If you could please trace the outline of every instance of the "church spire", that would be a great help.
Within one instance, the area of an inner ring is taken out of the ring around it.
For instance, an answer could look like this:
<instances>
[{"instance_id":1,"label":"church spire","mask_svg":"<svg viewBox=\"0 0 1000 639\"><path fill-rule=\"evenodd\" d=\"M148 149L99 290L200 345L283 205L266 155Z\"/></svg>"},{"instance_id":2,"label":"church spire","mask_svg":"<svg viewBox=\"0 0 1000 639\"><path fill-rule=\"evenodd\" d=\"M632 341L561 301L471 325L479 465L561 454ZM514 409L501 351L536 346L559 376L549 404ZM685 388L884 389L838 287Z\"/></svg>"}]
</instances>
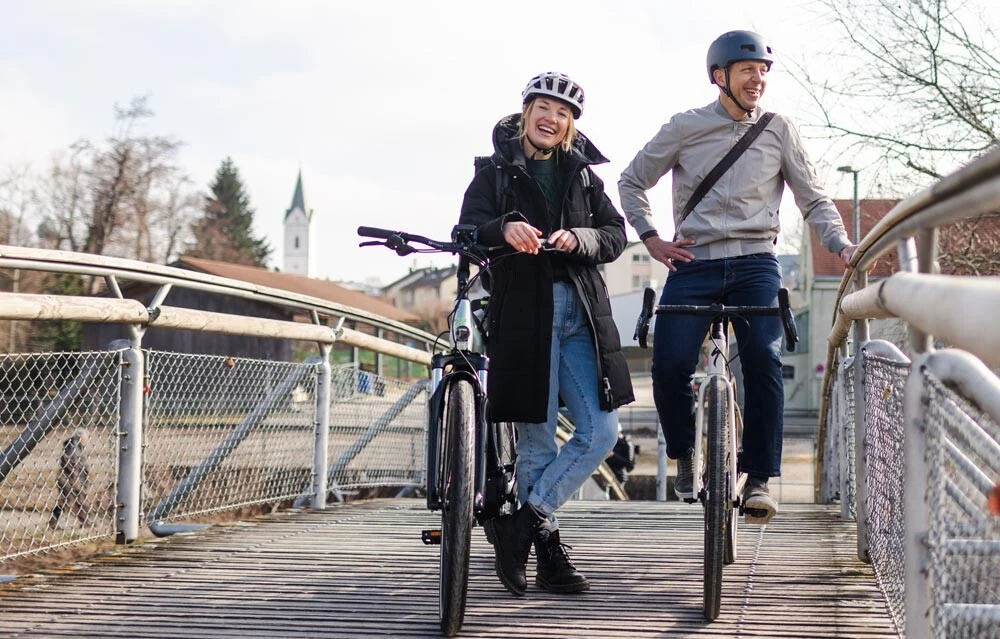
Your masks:
<instances>
[{"instance_id":1,"label":"church spire","mask_svg":"<svg viewBox=\"0 0 1000 639\"><path fill-rule=\"evenodd\" d=\"M304 200L301 168L299 171L291 207L287 210L284 219L284 272L310 277L310 231L311 211L306 210Z\"/></svg>"},{"instance_id":2,"label":"church spire","mask_svg":"<svg viewBox=\"0 0 1000 639\"><path fill-rule=\"evenodd\" d=\"M289 209L287 209L285 217L286 219L291 212L297 209L300 210L306 214L307 218L310 217L308 210L305 208L303 191L301 170L299 170L297 181L291 205Z\"/></svg>"}]
</instances>

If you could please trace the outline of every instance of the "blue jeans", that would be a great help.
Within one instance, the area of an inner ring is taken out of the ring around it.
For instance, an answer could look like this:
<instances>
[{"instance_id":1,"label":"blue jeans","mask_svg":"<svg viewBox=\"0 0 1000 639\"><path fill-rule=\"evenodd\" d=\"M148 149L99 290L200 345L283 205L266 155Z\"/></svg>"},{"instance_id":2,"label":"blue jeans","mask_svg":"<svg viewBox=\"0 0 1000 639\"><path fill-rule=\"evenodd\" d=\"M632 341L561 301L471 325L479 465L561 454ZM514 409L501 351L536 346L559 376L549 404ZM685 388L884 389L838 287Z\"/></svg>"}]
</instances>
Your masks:
<instances>
[{"instance_id":1,"label":"blue jeans","mask_svg":"<svg viewBox=\"0 0 1000 639\"><path fill-rule=\"evenodd\" d=\"M781 372L782 325L779 317L748 317L748 323L735 318L732 323L743 372L745 405L743 413L744 427L741 471L761 477L779 476L782 446L784 393ZM654 400L667 443L667 456L674 459L690 454L694 446L694 396L690 384L698 362L701 347L712 318L687 315L656 315L652 375ZM780 265L772 254L759 254L732 258L676 263L677 271L669 273L660 304L706 305L716 303L731 305L777 306L777 293L781 283ZM732 360L737 349L733 348L729 354Z\"/></svg>"},{"instance_id":2,"label":"blue jeans","mask_svg":"<svg viewBox=\"0 0 1000 639\"><path fill-rule=\"evenodd\" d=\"M547 528L557 528L554 512L579 490L608 455L616 442L618 429L618 412L601 410L598 392L598 365L596 348L584 306L572 284L557 282L553 285L554 307L549 384L548 418L545 423L517 423L517 474L520 502L529 504L548 518ZM558 400L560 396L570 412L575 426L573 437L559 449L556 443Z\"/></svg>"}]
</instances>

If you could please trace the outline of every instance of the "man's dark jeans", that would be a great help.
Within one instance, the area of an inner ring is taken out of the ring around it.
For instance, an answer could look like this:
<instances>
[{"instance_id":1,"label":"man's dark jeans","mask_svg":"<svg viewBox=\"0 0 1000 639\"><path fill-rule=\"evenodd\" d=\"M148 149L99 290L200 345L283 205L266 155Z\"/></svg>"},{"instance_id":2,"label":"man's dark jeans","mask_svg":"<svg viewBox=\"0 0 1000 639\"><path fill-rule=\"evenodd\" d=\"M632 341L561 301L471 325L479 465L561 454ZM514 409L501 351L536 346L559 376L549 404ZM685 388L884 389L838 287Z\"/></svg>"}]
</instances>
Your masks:
<instances>
[{"instance_id":1,"label":"man's dark jeans","mask_svg":"<svg viewBox=\"0 0 1000 639\"><path fill-rule=\"evenodd\" d=\"M782 326L780 318L767 316L732 321L737 343L731 350L729 358L735 357L737 348L743 372L745 404L743 414L744 428L741 470L759 477L779 476L783 433L783 383L781 373ZM694 396L690 385L711 320L707 317L671 314L655 316L652 374L654 399L667 443L668 456L675 459L689 454L694 446ZM757 254L732 258L676 263L677 269L668 276L660 304L777 306L777 293L781 283L781 271L775 255Z\"/></svg>"}]
</instances>

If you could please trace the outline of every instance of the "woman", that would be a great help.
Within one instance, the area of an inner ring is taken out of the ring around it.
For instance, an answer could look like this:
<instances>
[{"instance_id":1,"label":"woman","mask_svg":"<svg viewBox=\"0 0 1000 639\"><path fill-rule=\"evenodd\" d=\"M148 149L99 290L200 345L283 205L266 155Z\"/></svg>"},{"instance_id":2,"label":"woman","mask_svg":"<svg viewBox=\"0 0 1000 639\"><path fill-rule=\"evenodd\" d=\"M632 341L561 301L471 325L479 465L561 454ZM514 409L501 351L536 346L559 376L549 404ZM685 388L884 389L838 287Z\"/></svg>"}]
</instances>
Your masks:
<instances>
[{"instance_id":1,"label":"woman","mask_svg":"<svg viewBox=\"0 0 1000 639\"><path fill-rule=\"evenodd\" d=\"M521 507L513 514L487 522L493 531L497 575L508 590L519 597L526 591L525 567L532 542L538 558L535 584L553 592L580 592L590 585L571 563L560 539L555 513L587 480L612 449L617 439L617 408L634 400L630 379L603 281L596 266L617 259L626 245L624 221L605 194L602 181L588 167L608 160L574 127L584 108L584 92L580 86L561 73L543 73L530 81L522 94L522 112L502 119L493 130L494 151L491 166L479 170L465 193L460 223L477 225L479 242L489 245L511 245L518 253L497 261L491 269L491 299L487 320L490 375L488 390L490 420L517 422L517 475ZM559 399L570 409L576 429L572 439L559 450L555 440ZM539 251L544 245L560 252Z\"/></svg>"}]
</instances>

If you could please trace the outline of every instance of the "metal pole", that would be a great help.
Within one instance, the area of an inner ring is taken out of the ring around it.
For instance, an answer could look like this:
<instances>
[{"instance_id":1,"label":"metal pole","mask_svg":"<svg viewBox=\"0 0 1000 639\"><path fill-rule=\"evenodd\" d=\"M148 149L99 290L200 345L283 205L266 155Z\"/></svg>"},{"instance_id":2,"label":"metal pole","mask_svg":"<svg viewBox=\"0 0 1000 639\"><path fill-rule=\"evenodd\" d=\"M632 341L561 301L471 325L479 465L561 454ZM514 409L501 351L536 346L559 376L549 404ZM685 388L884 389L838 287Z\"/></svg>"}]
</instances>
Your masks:
<instances>
[{"instance_id":1,"label":"metal pole","mask_svg":"<svg viewBox=\"0 0 1000 639\"><path fill-rule=\"evenodd\" d=\"M111 344L112 350L126 346L121 355L122 368L119 425L118 432L119 458L116 525L116 544L127 544L138 538L141 503L141 461L143 434L143 420L144 386L146 382L145 359L140 343L141 336L129 341L119 340Z\"/></svg>"},{"instance_id":2,"label":"metal pole","mask_svg":"<svg viewBox=\"0 0 1000 639\"><path fill-rule=\"evenodd\" d=\"M657 420L657 474L656 497L657 501L667 501L667 463L666 442L660 422Z\"/></svg>"},{"instance_id":3,"label":"metal pole","mask_svg":"<svg viewBox=\"0 0 1000 639\"><path fill-rule=\"evenodd\" d=\"M320 344L321 356L322 360L317 368L318 375L316 391L315 414L315 436L313 478L314 483L313 490L312 508L318 510L325 509L327 501L328 483L326 471L328 463L331 378L332 373L330 359L332 348L330 344Z\"/></svg>"},{"instance_id":4,"label":"metal pole","mask_svg":"<svg viewBox=\"0 0 1000 639\"><path fill-rule=\"evenodd\" d=\"M861 239L860 210L858 184L858 171L854 169L853 174L853 229L854 243L859 244Z\"/></svg>"}]
</instances>

